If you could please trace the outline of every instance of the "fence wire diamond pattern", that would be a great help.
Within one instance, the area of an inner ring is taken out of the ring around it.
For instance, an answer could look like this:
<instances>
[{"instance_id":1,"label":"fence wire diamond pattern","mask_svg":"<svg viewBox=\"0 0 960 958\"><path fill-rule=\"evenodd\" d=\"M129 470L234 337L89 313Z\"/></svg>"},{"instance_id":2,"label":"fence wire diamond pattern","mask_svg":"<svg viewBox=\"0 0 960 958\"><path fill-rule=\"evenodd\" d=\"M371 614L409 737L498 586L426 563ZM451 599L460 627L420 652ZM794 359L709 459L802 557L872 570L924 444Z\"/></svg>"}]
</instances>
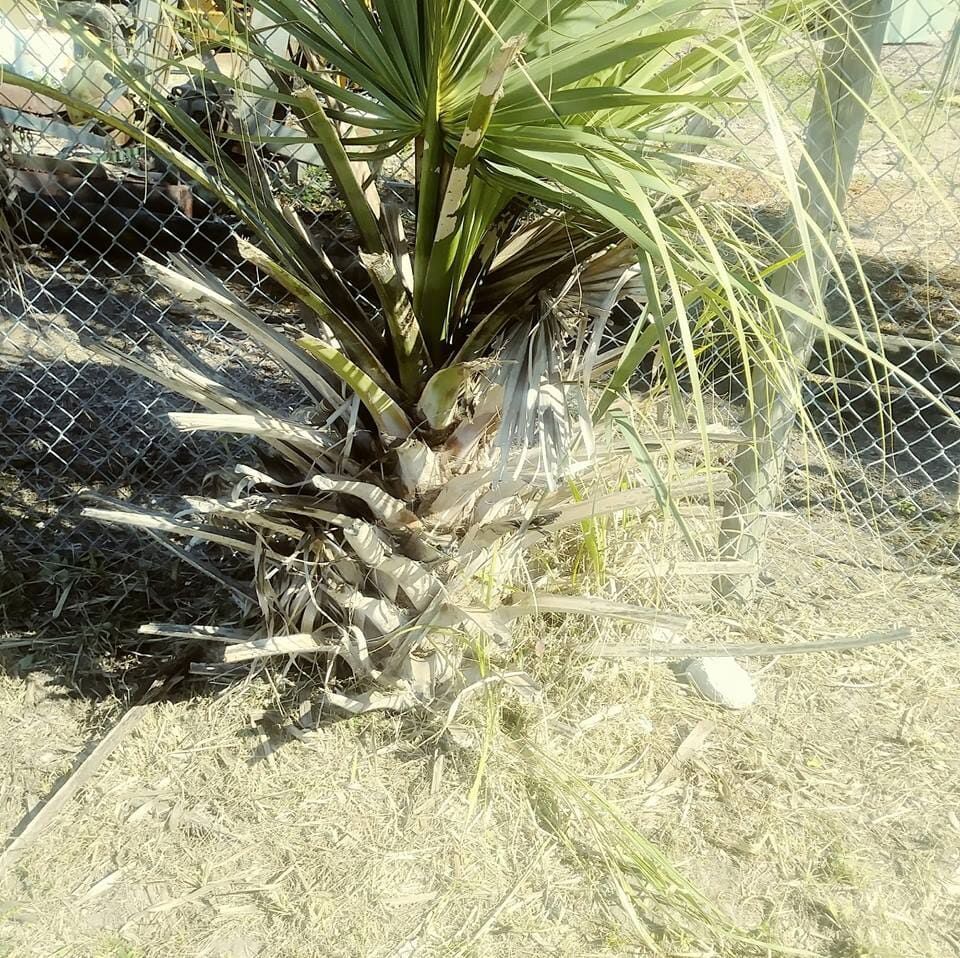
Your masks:
<instances>
[{"instance_id":1,"label":"fence wire diamond pattern","mask_svg":"<svg viewBox=\"0 0 960 958\"><path fill-rule=\"evenodd\" d=\"M0 299L0 524L5 563L128 554L133 544L120 534L78 519L77 495L88 488L141 499L164 488L198 486L220 458L222 440L176 434L163 415L183 403L137 376L103 363L84 349L85 336L100 336L128 352L151 347L164 324L173 325L213 369L226 369L250 391L266 391L283 404L293 398L264 360L227 327L200 319L152 284L138 264L137 253L184 252L215 271L259 310L281 323L293 307L229 252L231 223L204 202L202 192L182 189L155 158L110 139L91 121L72 122L55 105L2 83L0 72L0 146L5 163L3 189L24 265L18 284L7 283ZM960 116L957 91L941 85L953 21L942 14L946 0L913 0L911 17L896 17L881 62L871 118L864 133L848 204L848 226L867 280L877 321L872 334L903 373L889 375L879 404L862 356L818 348L806 378L808 413L844 482L844 505L882 528L893 550L908 558L955 562L960 558L960 521L957 516L960 432L943 410L960 411ZM0 5L0 65L66 80L77 53L66 36L48 29L26 0ZM738 144L755 173L717 179L715 190L758 216L776 215L765 179L775 167L769 133L758 110L749 105L727 117L726 137ZM316 168L278 157L290 196L325 229L330 257L349 273L354 243ZM810 111L812 58L806 48L779 60L772 83L798 136ZM791 476L787 490L794 505L814 508L836 492L816 492L816 463L804 462ZM134 50L158 4L142 0L109 21ZM123 92L108 85L103 96L119 109ZM844 298L834 292L835 322L844 322ZM403 181L402 165L390 175Z\"/></svg>"}]
</instances>

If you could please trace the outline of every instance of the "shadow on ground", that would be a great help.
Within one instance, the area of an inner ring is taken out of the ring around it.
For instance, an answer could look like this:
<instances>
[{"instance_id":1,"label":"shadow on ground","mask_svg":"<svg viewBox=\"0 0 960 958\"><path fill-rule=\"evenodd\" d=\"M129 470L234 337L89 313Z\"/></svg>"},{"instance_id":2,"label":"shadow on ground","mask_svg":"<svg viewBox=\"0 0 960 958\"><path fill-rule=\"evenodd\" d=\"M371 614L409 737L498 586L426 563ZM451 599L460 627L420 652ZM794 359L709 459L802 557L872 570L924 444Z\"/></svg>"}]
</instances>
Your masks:
<instances>
[{"instance_id":1,"label":"shadow on ground","mask_svg":"<svg viewBox=\"0 0 960 958\"><path fill-rule=\"evenodd\" d=\"M112 253L105 259L90 238L77 245L83 230L40 209L27 238L45 240L45 252L36 251L24 268L21 291L8 291L0 304L0 530L4 543L0 580L0 623L12 635L7 653L17 669L42 668L55 661L68 691L95 694L137 681L155 659L175 652L138 641L135 627L148 620L210 621L220 610L215 586L144 536L92 524L79 516L85 489L146 504L154 497L198 493L208 472L230 460L252 460L250 445L207 435L185 437L168 426L167 413L190 405L135 375L101 363L80 344L79 334L94 334L126 350L154 342L157 326L172 328L199 356L245 390L281 411L296 403L296 394L262 355L234 333L202 321L154 285L130 257L139 247L103 233L101 248ZM914 393L895 395L883 407L856 382L811 388L809 412L821 441L830 451L829 461L797 459L787 482L788 505L800 511L812 508L844 513L881 529L891 553L955 563L960 556L955 507L960 477L960 429L943 410ZM902 266L896 288L885 280L890 263L867 263L876 309L913 336L924 317L944 329L957 314L955 298L946 286L935 311L919 309L932 301L919 276ZM221 257L222 276L250 294L263 316L281 322L291 319L290 309L232 257ZM949 401L960 401L956 374L920 351L904 369ZM327 223L332 244L340 225Z\"/></svg>"}]
</instances>

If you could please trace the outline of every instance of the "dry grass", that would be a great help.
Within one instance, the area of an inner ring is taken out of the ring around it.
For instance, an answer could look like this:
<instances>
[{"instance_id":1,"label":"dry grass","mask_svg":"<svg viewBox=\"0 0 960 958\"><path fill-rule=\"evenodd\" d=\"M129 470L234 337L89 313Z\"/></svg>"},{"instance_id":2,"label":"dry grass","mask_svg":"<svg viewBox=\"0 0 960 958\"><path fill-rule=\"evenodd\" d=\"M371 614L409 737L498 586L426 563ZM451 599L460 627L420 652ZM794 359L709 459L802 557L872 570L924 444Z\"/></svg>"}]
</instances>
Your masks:
<instances>
[{"instance_id":1,"label":"dry grass","mask_svg":"<svg viewBox=\"0 0 960 958\"><path fill-rule=\"evenodd\" d=\"M671 920L622 861L629 835L607 811L593 824L581 815L587 785L667 854L676 867L753 934L825 956L944 956L956 950L960 867L960 711L957 707L960 601L954 582L904 576L889 567L880 544L829 516L802 519L785 513L774 522L764 597L747 615L700 614L686 639L789 641L910 624L917 637L907 645L757 662L759 703L745 714L722 713L685 690L666 665L639 658L603 661L589 652L598 627L576 619L532 623L520 659L545 687L542 708L524 708L510 693L470 699L446 733L434 722L383 716L329 725L298 739L250 716L292 709L311 689L309 676L260 677L216 694L160 704L13 870L3 892L0 953L21 956L447 956L712 954L710 941L696 929L662 934L645 917ZM4 768L0 822L8 831L66 770L85 742L113 721L120 706L61 697L57 683L36 673L0 679L0 727ZM636 579L645 558L669 547L662 524L631 522L608 531L606 581L640 597L653 589L667 609L691 584ZM558 790L524 748L553 757L587 784ZM703 741L678 765L668 765L692 728ZM763 954L747 945L728 944L726 954ZM643 636L623 630L616 637L642 644Z\"/></svg>"},{"instance_id":2,"label":"dry grass","mask_svg":"<svg viewBox=\"0 0 960 958\"><path fill-rule=\"evenodd\" d=\"M907 645L750 662L759 687L759 703L743 714L722 712L692 695L664 664L641 657L602 660L590 652L593 640L644 643L639 632L572 618L531 622L518 658L544 687L540 708L523 707L509 691L471 698L450 730L424 718L370 717L295 735L271 725L269 714L289 714L313 688L310 674L263 675L220 692L161 703L18 864L0 887L0 955L82 958L337 956L341 957L713 955L717 944L699 928L662 930L647 920L678 917L657 903L623 858L643 835L739 925L758 937L831 958L936 958L960 952L960 722L960 592L955 581L898 572L880 543L834 516L783 514L773 523L763 596L748 612L699 614L686 641L791 641L910 625L916 637ZM0 827L7 834L122 711L119 701L69 697L59 679L27 663L0 676ZM632 522L607 530L603 583L589 583L685 611L702 583L641 579L645 563L675 554L674 538L661 524ZM932 198L908 191L895 203L864 186L871 176L854 182L852 222L872 231L857 242L860 254L888 251L906 225L927 228ZM936 230L923 247L925 261L949 261L957 244ZM729 178L723 184L740 202L768 200L769 192ZM569 554L537 571L565 583L571 574ZM730 956L762 952L718 936ZM549 776L553 756L566 772L564 787Z\"/></svg>"}]
</instances>

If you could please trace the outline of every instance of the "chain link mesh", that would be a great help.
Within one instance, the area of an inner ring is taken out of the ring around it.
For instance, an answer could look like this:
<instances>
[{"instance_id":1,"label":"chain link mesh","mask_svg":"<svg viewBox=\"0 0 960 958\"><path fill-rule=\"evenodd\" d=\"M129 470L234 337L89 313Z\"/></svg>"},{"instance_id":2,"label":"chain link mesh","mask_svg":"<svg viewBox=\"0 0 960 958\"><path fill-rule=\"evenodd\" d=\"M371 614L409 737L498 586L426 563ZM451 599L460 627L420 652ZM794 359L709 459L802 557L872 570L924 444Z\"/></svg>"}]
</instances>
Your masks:
<instances>
[{"instance_id":1,"label":"chain link mesh","mask_svg":"<svg viewBox=\"0 0 960 958\"><path fill-rule=\"evenodd\" d=\"M198 488L207 472L223 461L223 439L184 436L168 426L165 413L184 404L147 381L102 362L84 348L84 336L103 337L129 351L149 346L167 323L205 360L252 393L266 393L279 405L294 400L267 360L228 327L207 321L173 300L144 273L136 254L184 252L211 268L258 311L282 323L294 307L229 251L230 222L142 150L112 139L95 122L66 114L55 104L0 80L0 119L6 162L4 191L23 264L19 284L7 284L0 300L0 516L5 562L128 564L144 542L79 518L78 496L85 488L141 501L160 490ZM861 353L819 345L806 377L807 410L821 449L797 464L787 486L794 504L804 507L841 504L880 525L895 552L953 562L960 557L960 522L957 511L960 432L945 410L960 412L960 209L958 198L960 119L951 107L956 92L940 86L953 22L949 0L909 0L909 16L894 15L850 193L847 220L855 255L841 260L849 278L863 267L867 293L850 280L859 309L872 305L871 346L881 346L897 368L884 376L878 402L874 371ZM0 0L0 65L66 86L97 79L109 109L128 109L122 90L95 72L67 35L50 28L29 0ZM717 194L761 215L778 213L769 177L778 164L764 112L752 101L729 113L725 138L739 145L744 170L727 170L714 185ZM134 58L149 59L158 3L141 0L127 8L63 2L59 14L75 17ZM299 163L286 189L317 221L327 240L327 252L346 272L355 267L353 242L317 168ZM810 108L815 57L807 44L784 53L771 70L772 85L793 140L799 142ZM828 297L834 323L849 323L849 307L835 281Z\"/></svg>"},{"instance_id":2,"label":"chain link mesh","mask_svg":"<svg viewBox=\"0 0 960 958\"><path fill-rule=\"evenodd\" d=\"M849 510L880 528L888 547L910 565L932 563L955 566L960 556L960 335L960 123L957 89L949 83L948 56L960 26L957 5L949 0L895 0L846 204L845 229L836 242L841 277L827 278L826 305L829 321L889 362L887 367L859 348L821 341L815 348L804 382L809 433L804 451L795 450L786 488L794 505ZM773 183L782 169L768 121L758 98L730 112L723 135L736 146L740 169L722 176L715 186L720 197L747 209L768 226L786 213L776 200L784 192ZM800 40L770 67L767 80L794 162L810 117L818 59L808 40Z\"/></svg>"}]
</instances>

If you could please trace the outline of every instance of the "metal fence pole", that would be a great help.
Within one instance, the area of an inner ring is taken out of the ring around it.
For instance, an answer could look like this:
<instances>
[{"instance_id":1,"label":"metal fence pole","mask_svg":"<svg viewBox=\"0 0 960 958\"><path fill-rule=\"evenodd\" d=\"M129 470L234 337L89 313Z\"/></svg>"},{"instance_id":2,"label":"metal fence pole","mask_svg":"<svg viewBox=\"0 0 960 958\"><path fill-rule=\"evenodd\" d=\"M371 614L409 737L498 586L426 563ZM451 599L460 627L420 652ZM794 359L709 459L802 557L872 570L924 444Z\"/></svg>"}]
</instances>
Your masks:
<instances>
[{"instance_id":1,"label":"metal fence pole","mask_svg":"<svg viewBox=\"0 0 960 958\"><path fill-rule=\"evenodd\" d=\"M136 24L131 61L154 76L154 81L159 83L159 74L165 75L170 63L176 41L175 28L171 22L179 5L179 0L139 0L132 9Z\"/></svg>"},{"instance_id":2,"label":"metal fence pole","mask_svg":"<svg viewBox=\"0 0 960 958\"><path fill-rule=\"evenodd\" d=\"M891 0L838 0L825 45L798 177L805 196L805 217L813 232L829 237L834 224L834 209L843 206L856 158L878 59L891 9ZM779 378L761 370L754 377L754 399L743 424L747 440L736 455L732 468L734 485L721 525L719 544L721 556L751 561L756 571L749 575L717 578L714 589L719 598L746 601L753 595L762 555L767 517L778 501L787 441L795 423L800 393L800 378L809 361L817 328L792 314L781 316L782 354L785 367ZM814 264L801 263L782 270L776 292L809 312L823 300L810 289L811 276L823 277L826 258L822 253ZM802 245L796 220L784 238L784 249L801 251ZM782 381L793 375L793 384Z\"/></svg>"}]
</instances>

